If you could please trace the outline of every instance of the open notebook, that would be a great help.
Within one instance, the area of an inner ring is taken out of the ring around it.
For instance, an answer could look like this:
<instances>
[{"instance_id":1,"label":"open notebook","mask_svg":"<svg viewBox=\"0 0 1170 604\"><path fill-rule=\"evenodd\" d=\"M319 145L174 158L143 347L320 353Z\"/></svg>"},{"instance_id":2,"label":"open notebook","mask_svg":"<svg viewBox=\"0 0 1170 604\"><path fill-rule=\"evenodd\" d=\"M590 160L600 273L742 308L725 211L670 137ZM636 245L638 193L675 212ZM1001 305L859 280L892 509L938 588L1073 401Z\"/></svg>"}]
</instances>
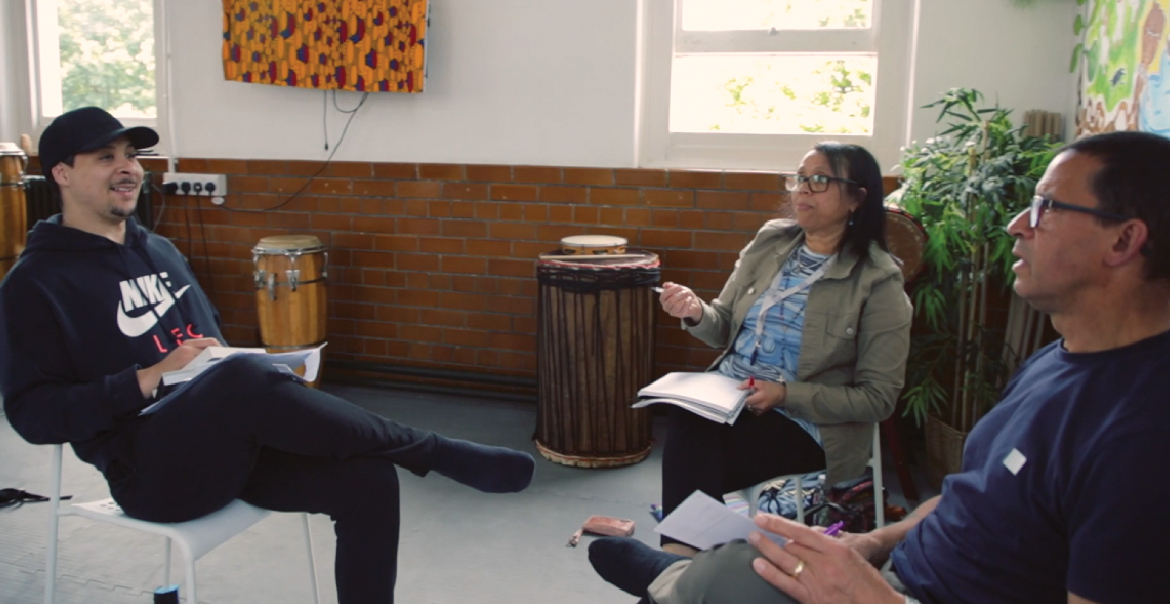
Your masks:
<instances>
[{"instance_id":1,"label":"open notebook","mask_svg":"<svg viewBox=\"0 0 1170 604\"><path fill-rule=\"evenodd\" d=\"M713 372L673 372L667 374L639 391L638 395L641 399L632 407L639 408L658 403L673 404L714 421L730 424L734 423L743 408L746 397L750 395L751 390L738 390L741 380Z\"/></svg>"}]
</instances>

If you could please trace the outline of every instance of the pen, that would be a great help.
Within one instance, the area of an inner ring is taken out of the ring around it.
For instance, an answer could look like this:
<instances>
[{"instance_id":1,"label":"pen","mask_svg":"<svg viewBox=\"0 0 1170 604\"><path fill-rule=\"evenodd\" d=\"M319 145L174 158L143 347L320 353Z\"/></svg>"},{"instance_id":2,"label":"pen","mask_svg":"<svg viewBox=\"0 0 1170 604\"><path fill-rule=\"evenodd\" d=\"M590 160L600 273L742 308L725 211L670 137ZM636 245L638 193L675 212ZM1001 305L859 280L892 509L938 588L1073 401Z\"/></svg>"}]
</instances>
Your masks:
<instances>
[{"instance_id":1,"label":"pen","mask_svg":"<svg viewBox=\"0 0 1170 604\"><path fill-rule=\"evenodd\" d=\"M748 387L750 389L754 389L755 387L755 383L754 376L749 376Z\"/></svg>"},{"instance_id":2,"label":"pen","mask_svg":"<svg viewBox=\"0 0 1170 604\"><path fill-rule=\"evenodd\" d=\"M842 521L834 523L827 528L823 534L827 536L836 536L844 526L846 524Z\"/></svg>"},{"instance_id":3,"label":"pen","mask_svg":"<svg viewBox=\"0 0 1170 604\"><path fill-rule=\"evenodd\" d=\"M651 289L656 293L663 293L664 289L661 287L657 286L653 286Z\"/></svg>"}]
</instances>

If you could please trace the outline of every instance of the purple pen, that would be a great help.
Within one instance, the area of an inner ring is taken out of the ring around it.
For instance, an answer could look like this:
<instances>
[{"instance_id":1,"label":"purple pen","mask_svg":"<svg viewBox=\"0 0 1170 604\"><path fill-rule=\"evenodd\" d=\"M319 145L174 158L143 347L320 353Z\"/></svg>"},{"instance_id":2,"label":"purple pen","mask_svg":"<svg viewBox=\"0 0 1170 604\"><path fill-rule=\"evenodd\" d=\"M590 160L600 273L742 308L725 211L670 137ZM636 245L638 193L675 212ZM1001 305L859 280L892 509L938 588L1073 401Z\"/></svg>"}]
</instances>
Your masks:
<instances>
[{"instance_id":1,"label":"purple pen","mask_svg":"<svg viewBox=\"0 0 1170 604\"><path fill-rule=\"evenodd\" d=\"M825 530L823 534L827 536L836 536L844 526L846 524L842 521L843 522L837 522L831 525Z\"/></svg>"}]
</instances>

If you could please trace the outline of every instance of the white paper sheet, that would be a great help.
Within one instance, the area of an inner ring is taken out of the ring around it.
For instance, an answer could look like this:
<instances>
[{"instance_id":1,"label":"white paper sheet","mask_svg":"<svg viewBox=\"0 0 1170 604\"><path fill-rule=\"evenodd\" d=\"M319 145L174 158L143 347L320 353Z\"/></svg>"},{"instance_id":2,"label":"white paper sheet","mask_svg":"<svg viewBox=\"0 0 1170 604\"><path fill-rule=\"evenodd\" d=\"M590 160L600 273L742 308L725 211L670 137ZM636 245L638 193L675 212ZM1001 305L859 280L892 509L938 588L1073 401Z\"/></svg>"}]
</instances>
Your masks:
<instances>
[{"instance_id":1,"label":"white paper sheet","mask_svg":"<svg viewBox=\"0 0 1170 604\"><path fill-rule=\"evenodd\" d=\"M753 520L731 511L724 503L696 490L671 514L664 519L655 529L656 532L691 545L703 550L737 539L746 539L750 533L759 531L781 546L786 542L786 538L763 531L755 525Z\"/></svg>"}]
</instances>

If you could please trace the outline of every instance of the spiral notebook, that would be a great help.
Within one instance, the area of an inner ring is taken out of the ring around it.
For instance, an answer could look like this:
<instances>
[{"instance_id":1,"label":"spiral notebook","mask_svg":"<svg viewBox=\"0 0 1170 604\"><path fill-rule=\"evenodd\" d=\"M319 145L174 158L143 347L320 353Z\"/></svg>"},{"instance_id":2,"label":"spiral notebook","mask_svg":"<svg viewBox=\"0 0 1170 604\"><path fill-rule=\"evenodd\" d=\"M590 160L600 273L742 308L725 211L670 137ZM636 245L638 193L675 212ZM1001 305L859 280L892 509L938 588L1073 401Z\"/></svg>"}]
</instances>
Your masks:
<instances>
[{"instance_id":1,"label":"spiral notebook","mask_svg":"<svg viewBox=\"0 0 1170 604\"><path fill-rule=\"evenodd\" d=\"M672 404L714 421L730 424L734 423L743 408L745 398L750 395L750 390L739 390L740 380L715 372L673 372L667 374L639 391L638 395L641 399L632 406L636 409L659 403Z\"/></svg>"}]
</instances>

